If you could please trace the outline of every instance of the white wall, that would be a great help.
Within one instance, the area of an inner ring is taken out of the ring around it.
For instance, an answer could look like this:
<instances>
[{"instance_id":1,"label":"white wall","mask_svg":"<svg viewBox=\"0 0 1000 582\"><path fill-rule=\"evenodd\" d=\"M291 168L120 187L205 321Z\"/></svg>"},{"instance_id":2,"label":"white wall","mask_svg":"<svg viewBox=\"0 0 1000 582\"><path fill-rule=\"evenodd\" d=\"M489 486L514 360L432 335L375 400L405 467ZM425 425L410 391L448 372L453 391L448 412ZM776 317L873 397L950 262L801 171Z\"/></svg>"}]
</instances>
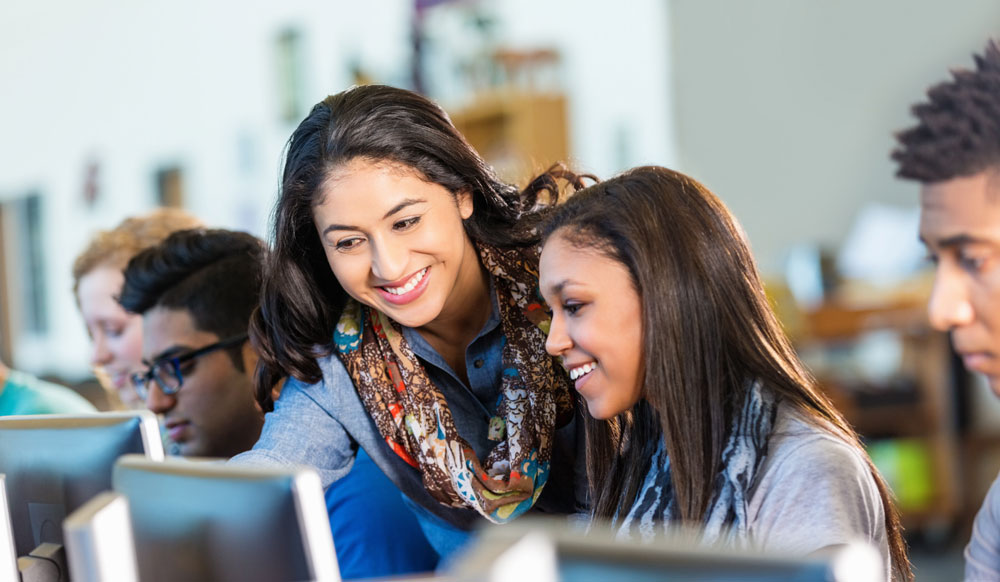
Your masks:
<instances>
[{"instance_id":1,"label":"white wall","mask_svg":"<svg viewBox=\"0 0 1000 582\"><path fill-rule=\"evenodd\" d=\"M274 40L287 25L300 29L306 49L303 100L307 106L349 85L348 60L359 59L370 69L390 77L408 66L406 49L409 3L402 0L363 2L176 1L167 3L91 0L87 2L6 2L0 10L0 200L21 196L33 188L43 192L50 333L16 338L13 363L27 370L76 377L86 374L88 353L85 331L70 294L72 260L96 229L110 228L126 216L152 208L154 197L154 171L161 166L178 162L185 169L186 207L213 225L243 229L266 236L266 222L277 186L281 148L294 126L279 119ZM85 167L92 158L100 162L101 197L92 208L81 201Z\"/></svg>"},{"instance_id":2,"label":"white wall","mask_svg":"<svg viewBox=\"0 0 1000 582\"><path fill-rule=\"evenodd\" d=\"M921 99L928 84L945 79L949 66L972 66L971 52L981 52L989 34L1000 34L1000 4L994 0L843 0L836 2L805 2L798 0L671 0L676 97L676 117L682 169L702 181L728 203L745 227L764 271L777 270L788 246L806 240L836 248L861 205L871 201L910 206L917 204L917 185L894 179L895 168L887 156L894 145L892 133L914 123L908 112L911 104Z\"/></svg>"}]
</instances>

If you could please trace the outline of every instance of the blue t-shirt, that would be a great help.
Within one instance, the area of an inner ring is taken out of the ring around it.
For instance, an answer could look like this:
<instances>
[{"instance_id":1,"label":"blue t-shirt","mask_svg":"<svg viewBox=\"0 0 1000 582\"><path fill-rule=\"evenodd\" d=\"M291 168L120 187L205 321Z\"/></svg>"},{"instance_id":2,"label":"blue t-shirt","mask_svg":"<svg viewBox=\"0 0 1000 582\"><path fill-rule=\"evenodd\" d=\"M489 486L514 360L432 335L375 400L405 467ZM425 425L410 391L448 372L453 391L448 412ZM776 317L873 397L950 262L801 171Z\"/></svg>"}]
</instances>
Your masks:
<instances>
[{"instance_id":1,"label":"blue t-shirt","mask_svg":"<svg viewBox=\"0 0 1000 582\"><path fill-rule=\"evenodd\" d=\"M44 381L25 373L10 369L6 381L0 388L0 416L48 414L82 414L96 412L95 406L70 388Z\"/></svg>"},{"instance_id":2,"label":"blue t-shirt","mask_svg":"<svg viewBox=\"0 0 1000 582\"><path fill-rule=\"evenodd\" d=\"M363 449L359 449L352 468L346 476L332 484L326 491L326 500L341 576L346 579L389 576L434 571L438 561L438 555L428 542L414 514L404 502L401 492L381 471Z\"/></svg>"}]
</instances>

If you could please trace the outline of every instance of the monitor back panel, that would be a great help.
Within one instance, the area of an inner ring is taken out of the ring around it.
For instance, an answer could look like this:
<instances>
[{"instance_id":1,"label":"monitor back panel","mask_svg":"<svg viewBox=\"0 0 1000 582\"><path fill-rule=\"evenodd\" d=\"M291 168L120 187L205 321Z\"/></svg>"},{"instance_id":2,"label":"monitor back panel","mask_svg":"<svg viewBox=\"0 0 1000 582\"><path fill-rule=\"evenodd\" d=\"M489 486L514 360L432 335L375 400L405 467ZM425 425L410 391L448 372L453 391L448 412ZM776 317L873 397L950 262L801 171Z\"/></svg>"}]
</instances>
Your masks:
<instances>
[{"instance_id":1,"label":"monitor back panel","mask_svg":"<svg viewBox=\"0 0 1000 582\"><path fill-rule=\"evenodd\" d=\"M145 582L184 580L195 581L307 580L311 578L295 504L293 475L278 475L235 478L222 474L200 471L194 462L190 474L179 473L176 463L165 463L161 470L140 469L119 465L115 471L114 490L128 497L140 577Z\"/></svg>"},{"instance_id":2,"label":"monitor back panel","mask_svg":"<svg viewBox=\"0 0 1000 582\"><path fill-rule=\"evenodd\" d=\"M42 542L63 543L62 522L67 515L100 493L111 489L112 470L117 457L130 453L148 454L143 415L94 415L86 417L52 416L0 418L0 473L6 474L6 490L17 555L26 555Z\"/></svg>"}]
</instances>

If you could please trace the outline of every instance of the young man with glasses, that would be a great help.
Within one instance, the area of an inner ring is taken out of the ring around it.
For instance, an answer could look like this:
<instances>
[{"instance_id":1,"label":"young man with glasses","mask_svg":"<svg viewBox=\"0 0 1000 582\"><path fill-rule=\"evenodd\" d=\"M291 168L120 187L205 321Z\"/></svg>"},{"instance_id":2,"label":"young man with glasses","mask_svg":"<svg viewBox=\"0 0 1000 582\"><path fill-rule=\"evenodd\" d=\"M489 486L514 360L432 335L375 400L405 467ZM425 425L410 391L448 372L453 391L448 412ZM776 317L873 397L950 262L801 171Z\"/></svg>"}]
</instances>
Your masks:
<instances>
[{"instance_id":1,"label":"young man with glasses","mask_svg":"<svg viewBox=\"0 0 1000 582\"><path fill-rule=\"evenodd\" d=\"M184 456L230 457L251 448L260 435L264 414L254 398L253 377L258 356L246 337L250 316L258 304L261 273L266 252L261 240L242 232L200 229L175 232L161 244L141 252L129 262L120 301L127 311L142 314L144 369L132 375L132 383L150 410L162 415L169 439ZM397 575L434 570L438 558L396 488L368 457L359 453L351 472L325 492L341 575L346 579Z\"/></svg>"},{"instance_id":2,"label":"young man with glasses","mask_svg":"<svg viewBox=\"0 0 1000 582\"><path fill-rule=\"evenodd\" d=\"M140 253L128 263L120 301L127 311L142 314L144 370L132 375L133 385L151 411L161 414L168 439L183 456L230 457L251 448L259 436L264 416L255 400L252 375L258 358L247 340L247 324L258 299L264 248L260 240L246 233L221 230L190 230L172 234L164 243Z\"/></svg>"}]
</instances>

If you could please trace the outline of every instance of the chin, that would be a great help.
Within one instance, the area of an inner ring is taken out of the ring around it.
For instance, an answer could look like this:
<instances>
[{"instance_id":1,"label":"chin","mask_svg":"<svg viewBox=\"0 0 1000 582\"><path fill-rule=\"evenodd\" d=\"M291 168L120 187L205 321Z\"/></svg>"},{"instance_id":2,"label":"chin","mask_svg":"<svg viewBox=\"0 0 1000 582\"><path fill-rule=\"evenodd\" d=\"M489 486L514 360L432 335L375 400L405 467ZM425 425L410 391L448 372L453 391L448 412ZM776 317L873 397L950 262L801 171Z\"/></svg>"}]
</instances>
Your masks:
<instances>
[{"instance_id":1,"label":"chin","mask_svg":"<svg viewBox=\"0 0 1000 582\"><path fill-rule=\"evenodd\" d=\"M405 327L414 328L420 328L432 322L440 315L441 309L432 309L427 306L391 306L391 308L383 312L390 316L393 320Z\"/></svg>"},{"instance_id":2,"label":"chin","mask_svg":"<svg viewBox=\"0 0 1000 582\"><path fill-rule=\"evenodd\" d=\"M396 314L391 312L384 312L394 321L403 327L412 328L419 328L431 322L428 318L416 317L405 315Z\"/></svg>"},{"instance_id":3,"label":"chin","mask_svg":"<svg viewBox=\"0 0 1000 582\"><path fill-rule=\"evenodd\" d=\"M607 420L615 417L623 411L610 411L599 403L591 403L589 401L587 405L589 414L595 419L600 420Z\"/></svg>"}]
</instances>

